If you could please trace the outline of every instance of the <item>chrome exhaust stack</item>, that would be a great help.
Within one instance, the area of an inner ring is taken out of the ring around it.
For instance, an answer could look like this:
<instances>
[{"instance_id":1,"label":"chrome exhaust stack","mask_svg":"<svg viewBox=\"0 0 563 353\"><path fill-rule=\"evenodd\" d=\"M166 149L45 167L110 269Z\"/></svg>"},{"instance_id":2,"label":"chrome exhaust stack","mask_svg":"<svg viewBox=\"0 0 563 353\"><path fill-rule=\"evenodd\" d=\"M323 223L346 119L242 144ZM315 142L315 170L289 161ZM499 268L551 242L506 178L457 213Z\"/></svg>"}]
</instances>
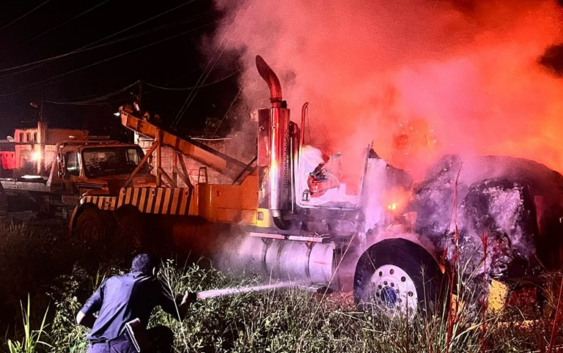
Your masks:
<instances>
[{"instance_id":1,"label":"chrome exhaust stack","mask_svg":"<svg viewBox=\"0 0 563 353\"><path fill-rule=\"evenodd\" d=\"M256 65L260 75L268 85L270 93L271 108L258 110L258 159L257 163L259 171L259 208L269 209L274 223L279 228L283 230L288 229L291 224L283 219L283 211L290 208L291 200L290 133L290 112L282 98L282 91L279 79L273 71L261 57L256 56Z\"/></svg>"},{"instance_id":2,"label":"chrome exhaust stack","mask_svg":"<svg viewBox=\"0 0 563 353\"><path fill-rule=\"evenodd\" d=\"M282 91L280 82L277 76L261 56L257 55L256 58L256 63L257 69L260 75L266 82L270 90L270 100L272 104L272 108L280 108L282 104Z\"/></svg>"}]
</instances>

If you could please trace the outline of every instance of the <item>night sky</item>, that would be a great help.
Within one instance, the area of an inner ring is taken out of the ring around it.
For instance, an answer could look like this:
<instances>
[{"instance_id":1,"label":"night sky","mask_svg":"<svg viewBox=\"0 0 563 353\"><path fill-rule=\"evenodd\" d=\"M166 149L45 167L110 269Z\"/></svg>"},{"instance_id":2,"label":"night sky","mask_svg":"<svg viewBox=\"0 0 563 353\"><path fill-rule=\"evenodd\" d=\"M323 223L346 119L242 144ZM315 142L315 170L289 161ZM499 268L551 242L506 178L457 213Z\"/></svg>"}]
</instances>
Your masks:
<instances>
[{"instance_id":1,"label":"night sky","mask_svg":"<svg viewBox=\"0 0 563 353\"><path fill-rule=\"evenodd\" d=\"M225 133L232 122L238 119L234 114L238 90L237 81L242 65L239 57L231 51L219 52L211 42L217 29L221 27L228 16L215 10L212 0L166 0L146 2L127 0L6 0L0 4L0 139L12 134L15 127L35 126L40 110L32 107L29 103L43 104L43 116L51 127L87 128L93 134L108 134L114 136L124 132L114 114L120 105L133 103L140 91L143 108L154 114L158 113L167 124L186 129L193 136L203 134L206 121L225 121L219 134ZM563 78L563 43L554 43L538 61L552 71ZM478 0L441 0L452 4L470 17ZM270 59L276 56L266 51L251 50L253 55L261 54ZM268 14L257 14L254 8L252 18L256 21ZM270 42L267 33L252 33ZM292 40L284 37L283 43Z\"/></svg>"},{"instance_id":2,"label":"night sky","mask_svg":"<svg viewBox=\"0 0 563 353\"><path fill-rule=\"evenodd\" d=\"M32 107L29 103L43 104L43 116L52 127L86 128L95 134L117 134L120 129L118 119L112 115L120 105L133 103L140 91L143 108L160 115L166 123L191 130L195 135L202 131L207 118L222 119L229 114L229 108L236 96L237 59L224 56L213 62L203 54L222 16L213 9L211 0L166 0L146 2L127 0L7 0L0 5L0 139L12 134L15 127L34 126L39 116L39 110ZM203 86L198 91L189 88Z\"/></svg>"}]
</instances>

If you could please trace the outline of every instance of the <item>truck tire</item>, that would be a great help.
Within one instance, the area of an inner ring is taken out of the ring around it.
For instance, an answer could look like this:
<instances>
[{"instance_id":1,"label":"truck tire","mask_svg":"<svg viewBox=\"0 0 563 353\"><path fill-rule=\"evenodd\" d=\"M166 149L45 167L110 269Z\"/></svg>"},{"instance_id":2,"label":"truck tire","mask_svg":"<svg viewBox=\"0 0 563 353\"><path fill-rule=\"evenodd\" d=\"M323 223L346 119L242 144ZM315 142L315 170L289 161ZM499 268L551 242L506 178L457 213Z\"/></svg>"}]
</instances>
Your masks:
<instances>
[{"instance_id":1,"label":"truck tire","mask_svg":"<svg viewBox=\"0 0 563 353\"><path fill-rule=\"evenodd\" d=\"M136 210L126 210L117 216L117 222L114 242L120 250L129 252L141 250L147 238L147 228L141 213Z\"/></svg>"},{"instance_id":2,"label":"truck tire","mask_svg":"<svg viewBox=\"0 0 563 353\"><path fill-rule=\"evenodd\" d=\"M111 228L111 222L108 221L101 211L93 207L85 209L80 213L76 222L75 234L81 241L89 245L99 245L107 240L107 235Z\"/></svg>"},{"instance_id":3,"label":"truck tire","mask_svg":"<svg viewBox=\"0 0 563 353\"><path fill-rule=\"evenodd\" d=\"M356 303L361 309L380 313L390 318L401 317L411 319L417 314L432 313L441 308L440 299L443 286L441 282L445 277L433 257L421 247L404 239L388 239L373 245L364 252L357 263L354 279L354 296Z\"/></svg>"}]
</instances>

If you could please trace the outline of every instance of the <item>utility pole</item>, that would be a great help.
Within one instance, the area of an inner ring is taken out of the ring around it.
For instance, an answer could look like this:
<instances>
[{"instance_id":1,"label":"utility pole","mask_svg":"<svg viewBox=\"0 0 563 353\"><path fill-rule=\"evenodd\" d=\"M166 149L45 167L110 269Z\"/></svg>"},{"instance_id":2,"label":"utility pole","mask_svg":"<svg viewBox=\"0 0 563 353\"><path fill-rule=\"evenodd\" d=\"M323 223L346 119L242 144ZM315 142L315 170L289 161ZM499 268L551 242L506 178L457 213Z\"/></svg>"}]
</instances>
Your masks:
<instances>
[{"instance_id":1,"label":"utility pole","mask_svg":"<svg viewBox=\"0 0 563 353\"><path fill-rule=\"evenodd\" d=\"M134 106L136 110L140 112L142 109L142 81L140 80L137 81L138 89L138 94L136 94L132 92L130 92L136 99L134 103Z\"/></svg>"},{"instance_id":2,"label":"utility pole","mask_svg":"<svg viewBox=\"0 0 563 353\"><path fill-rule=\"evenodd\" d=\"M47 123L44 116L44 98L42 93L39 106L36 102L30 102L30 106L38 110L37 132L34 136L33 140L28 142L33 143L33 147L32 151L38 154L38 158L35 162L36 173L39 174L43 173L45 166L45 149L47 134Z\"/></svg>"},{"instance_id":3,"label":"utility pole","mask_svg":"<svg viewBox=\"0 0 563 353\"><path fill-rule=\"evenodd\" d=\"M137 96L138 103L141 109L142 109L142 80L139 80L138 83L138 98Z\"/></svg>"},{"instance_id":4,"label":"utility pole","mask_svg":"<svg viewBox=\"0 0 563 353\"><path fill-rule=\"evenodd\" d=\"M45 149L47 134L47 123L44 116L44 98L42 93L41 95L41 100L39 110L39 115L38 130L39 139L40 157L39 162L37 167L38 173L42 173L45 169Z\"/></svg>"}]
</instances>

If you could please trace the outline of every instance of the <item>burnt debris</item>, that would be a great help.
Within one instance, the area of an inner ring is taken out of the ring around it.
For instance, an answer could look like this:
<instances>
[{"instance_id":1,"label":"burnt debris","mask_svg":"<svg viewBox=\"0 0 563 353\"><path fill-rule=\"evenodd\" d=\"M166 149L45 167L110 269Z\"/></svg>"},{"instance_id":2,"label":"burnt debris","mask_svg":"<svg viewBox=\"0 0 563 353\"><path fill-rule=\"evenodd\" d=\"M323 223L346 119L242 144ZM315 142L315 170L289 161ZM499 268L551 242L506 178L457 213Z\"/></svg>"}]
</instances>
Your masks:
<instances>
[{"instance_id":1,"label":"burnt debris","mask_svg":"<svg viewBox=\"0 0 563 353\"><path fill-rule=\"evenodd\" d=\"M531 278L546 271L561 270L563 263L563 228L560 221L563 214L563 176L541 164L527 159L493 156L465 158L456 155L447 155L440 159L428 172L423 182L417 186L407 210L416 212L417 216L414 226L416 233L427 238L442 252L445 262L451 266L464 269L461 279L474 290L470 292L479 294L476 300L483 300L488 293L488 284L492 278L508 281L517 278ZM454 242L457 234L457 247Z\"/></svg>"}]
</instances>

